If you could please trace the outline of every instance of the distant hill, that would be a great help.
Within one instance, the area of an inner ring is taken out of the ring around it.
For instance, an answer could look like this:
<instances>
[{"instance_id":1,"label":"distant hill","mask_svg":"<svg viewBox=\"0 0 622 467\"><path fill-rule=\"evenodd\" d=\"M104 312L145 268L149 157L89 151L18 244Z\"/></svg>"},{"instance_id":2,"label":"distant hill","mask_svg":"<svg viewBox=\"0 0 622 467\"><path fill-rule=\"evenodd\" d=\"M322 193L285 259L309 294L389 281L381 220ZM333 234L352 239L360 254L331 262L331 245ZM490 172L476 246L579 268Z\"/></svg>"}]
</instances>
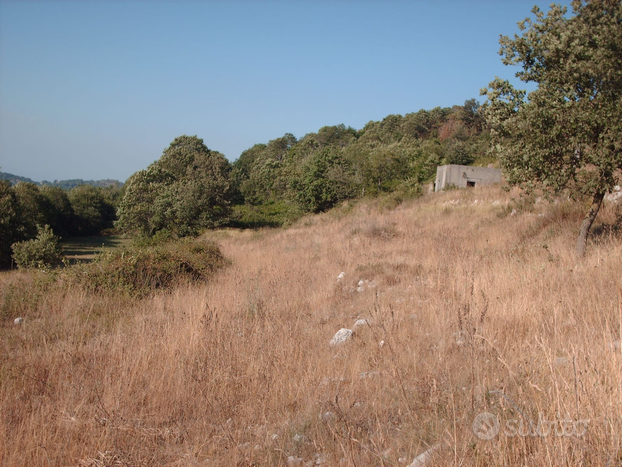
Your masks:
<instances>
[{"instance_id":1,"label":"distant hill","mask_svg":"<svg viewBox=\"0 0 622 467\"><path fill-rule=\"evenodd\" d=\"M90 185L104 188L114 186L122 187L123 183L117 180L112 179L98 180L85 180L81 179L61 180L56 180L52 182L45 180L41 182L37 182L29 178L8 173L0 172L0 180L8 180L12 186L20 182L24 182L33 183L40 186L47 185L56 186L66 190L70 190L76 186L85 185Z\"/></svg>"},{"instance_id":2,"label":"distant hill","mask_svg":"<svg viewBox=\"0 0 622 467\"><path fill-rule=\"evenodd\" d=\"M7 180L12 184L10 185L14 185L20 182L34 183L38 185L39 185L39 183L34 181L31 179L8 173L0 172L0 180Z\"/></svg>"},{"instance_id":3,"label":"distant hill","mask_svg":"<svg viewBox=\"0 0 622 467\"><path fill-rule=\"evenodd\" d=\"M122 187L123 183L117 180L112 179L98 180L92 180L73 179L69 180L65 180L50 182L45 180L41 182L41 185L48 185L57 186L61 188L66 190L70 190L76 186L85 185L90 185L103 188L115 186Z\"/></svg>"}]
</instances>

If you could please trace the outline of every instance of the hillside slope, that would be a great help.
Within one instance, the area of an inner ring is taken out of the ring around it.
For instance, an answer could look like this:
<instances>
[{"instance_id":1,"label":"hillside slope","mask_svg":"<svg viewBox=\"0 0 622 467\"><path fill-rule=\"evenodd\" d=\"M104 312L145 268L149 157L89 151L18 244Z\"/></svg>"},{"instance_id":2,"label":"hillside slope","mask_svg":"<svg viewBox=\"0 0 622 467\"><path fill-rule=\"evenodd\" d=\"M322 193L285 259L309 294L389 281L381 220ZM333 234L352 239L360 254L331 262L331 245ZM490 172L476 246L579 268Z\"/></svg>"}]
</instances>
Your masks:
<instances>
[{"instance_id":1,"label":"hillside slope","mask_svg":"<svg viewBox=\"0 0 622 467\"><path fill-rule=\"evenodd\" d=\"M436 194L394 207L380 201L346 206L318 216L304 218L288 230L210 232L232 264L207 285L131 303L93 297L78 291L54 294L26 313L24 325L1 324L0 465L13 465L228 465L409 465L416 456L434 446L434 465L599 465L622 460L622 384L620 334L622 330L621 239L612 227L600 226L583 262L576 263L572 253L582 209L569 203L519 202L495 186ZM339 328L352 328L359 319L365 319L345 345L328 345ZM613 223L621 208L612 204L604 206L602 222ZM3 276L5 290L13 277Z\"/></svg>"}]
</instances>

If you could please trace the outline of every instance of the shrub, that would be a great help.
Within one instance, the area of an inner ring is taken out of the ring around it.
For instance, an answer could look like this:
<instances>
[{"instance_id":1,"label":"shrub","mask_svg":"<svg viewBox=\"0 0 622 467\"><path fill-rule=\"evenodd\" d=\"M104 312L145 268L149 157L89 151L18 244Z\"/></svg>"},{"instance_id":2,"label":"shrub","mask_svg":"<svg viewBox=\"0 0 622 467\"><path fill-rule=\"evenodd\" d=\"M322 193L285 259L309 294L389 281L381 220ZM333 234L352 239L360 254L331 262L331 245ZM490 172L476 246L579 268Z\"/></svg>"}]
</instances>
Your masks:
<instances>
[{"instance_id":1,"label":"shrub","mask_svg":"<svg viewBox=\"0 0 622 467\"><path fill-rule=\"evenodd\" d=\"M185 282L194 282L208 279L214 272L226 263L218 247L211 242L196 240L183 240L166 244L139 248L135 247L127 249L102 252L92 263L78 265L72 268L73 277L80 284L91 290L100 292L111 291L117 292L121 291L133 296L144 296L158 289L168 289Z\"/></svg>"},{"instance_id":2,"label":"shrub","mask_svg":"<svg viewBox=\"0 0 622 467\"><path fill-rule=\"evenodd\" d=\"M328 210L340 202L354 196L355 186L352 167L339 150L335 148L329 147L315 154L306 161L302 168L300 177L293 179L291 184L295 194L295 198L302 209L308 212L319 212Z\"/></svg>"},{"instance_id":3,"label":"shrub","mask_svg":"<svg viewBox=\"0 0 622 467\"><path fill-rule=\"evenodd\" d=\"M14 243L12 246L13 258L19 268L49 268L61 262L62 256L62 251L59 244L59 237L55 235L48 224L43 227L37 226L38 233L35 239Z\"/></svg>"},{"instance_id":4,"label":"shrub","mask_svg":"<svg viewBox=\"0 0 622 467\"><path fill-rule=\"evenodd\" d=\"M230 223L231 227L242 228L281 227L291 225L302 216L302 212L299 207L286 201L277 201L255 206L248 204L234 206L232 212L232 219Z\"/></svg>"}]
</instances>

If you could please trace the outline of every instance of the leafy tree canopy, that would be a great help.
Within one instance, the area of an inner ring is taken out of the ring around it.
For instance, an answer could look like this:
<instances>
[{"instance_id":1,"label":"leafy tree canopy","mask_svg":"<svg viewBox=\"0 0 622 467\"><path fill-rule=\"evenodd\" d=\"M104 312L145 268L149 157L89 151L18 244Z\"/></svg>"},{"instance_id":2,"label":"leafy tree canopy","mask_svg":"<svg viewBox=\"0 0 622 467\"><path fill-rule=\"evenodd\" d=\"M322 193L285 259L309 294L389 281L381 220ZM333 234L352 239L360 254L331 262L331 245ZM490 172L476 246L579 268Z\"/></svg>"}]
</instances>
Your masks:
<instances>
[{"instance_id":1,"label":"leafy tree canopy","mask_svg":"<svg viewBox=\"0 0 622 467\"><path fill-rule=\"evenodd\" d=\"M193 235L199 233L203 229L216 227L228 221L233 193L230 180L231 166L223 155L206 147L201 138L183 135L175 139L168 148L164 150L162 157L147 168L132 175L126 184L124 195L118 210L119 219L117 224L121 229L137 231L149 236L164 230L180 236Z\"/></svg>"},{"instance_id":2,"label":"leafy tree canopy","mask_svg":"<svg viewBox=\"0 0 622 467\"><path fill-rule=\"evenodd\" d=\"M74 210L66 190L56 186L45 185L40 188L40 192L47 201L48 209L47 221L54 233L63 237L75 234L75 217Z\"/></svg>"},{"instance_id":3,"label":"leafy tree canopy","mask_svg":"<svg viewBox=\"0 0 622 467\"><path fill-rule=\"evenodd\" d=\"M11 245L15 242L22 239L20 233L16 227L20 221L19 207L17 199L8 181L0 180L0 268L5 268L11 265Z\"/></svg>"},{"instance_id":4,"label":"leafy tree canopy","mask_svg":"<svg viewBox=\"0 0 622 467\"><path fill-rule=\"evenodd\" d=\"M25 182L20 182L12 188L17 200L20 217L20 225L15 227L21 237L26 238L33 238L37 235L38 229L37 225L44 225L49 223L48 216L51 210L48 199L41 193L39 187L33 183Z\"/></svg>"},{"instance_id":5,"label":"leafy tree canopy","mask_svg":"<svg viewBox=\"0 0 622 467\"><path fill-rule=\"evenodd\" d=\"M519 24L522 33L511 38L502 35L500 54L505 65L520 65L522 69L516 75L520 80L537 84L537 89L529 93L516 89L507 81L496 79L481 93L489 99L485 105L485 115L492 128L494 150L500 159L509 183L529 189L540 188L548 192L567 190L575 196L589 196L591 203L581 227L577 243L577 254L583 256L589 230L600 208L605 193L619 183L622 166L622 3L618 0L573 0L572 7L574 15L569 17L565 7L554 4L546 15L536 7L532 10L534 18L528 18Z\"/></svg>"},{"instance_id":6,"label":"leafy tree canopy","mask_svg":"<svg viewBox=\"0 0 622 467\"><path fill-rule=\"evenodd\" d=\"M109 202L104 195L101 188L97 188L90 185L82 185L72 189L68 195L74 214L74 234L79 235L93 235L99 233L101 230L112 227L113 222L116 218L115 206Z\"/></svg>"},{"instance_id":7,"label":"leafy tree canopy","mask_svg":"<svg viewBox=\"0 0 622 467\"><path fill-rule=\"evenodd\" d=\"M296 201L305 209L312 212L324 211L332 207L337 203L352 196L353 192L352 174L349 163L335 147L328 147L313 155L303 166L301 176L293 180L292 184L296 194Z\"/></svg>"}]
</instances>

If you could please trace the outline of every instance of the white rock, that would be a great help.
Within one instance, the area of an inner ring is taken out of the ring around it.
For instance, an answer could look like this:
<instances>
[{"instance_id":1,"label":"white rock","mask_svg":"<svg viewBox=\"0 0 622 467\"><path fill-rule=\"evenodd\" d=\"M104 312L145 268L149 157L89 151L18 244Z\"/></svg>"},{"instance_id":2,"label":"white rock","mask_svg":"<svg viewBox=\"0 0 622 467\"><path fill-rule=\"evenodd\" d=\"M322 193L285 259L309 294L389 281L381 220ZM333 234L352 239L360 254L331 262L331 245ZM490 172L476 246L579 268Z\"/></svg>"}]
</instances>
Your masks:
<instances>
[{"instance_id":1,"label":"white rock","mask_svg":"<svg viewBox=\"0 0 622 467\"><path fill-rule=\"evenodd\" d=\"M301 458L293 456L289 456L287 459L287 465L290 466L295 466L302 465L303 459L304 458Z\"/></svg>"},{"instance_id":2,"label":"white rock","mask_svg":"<svg viewBox=\"0 0 622 467\"><path fill-rule=\"evenodd\" d=\"M342 280L345 277L346 273L344 272L342 272L338 275L337 280L338 281Z\"/></svg>"},{"instance_id":3,"label":"white rock","mask_svg":"<svg viewBox=\"0 0 622 467\"><path fill-rule=\"evenodd\" d=\"M315 461L315 465L322 465L326 463L326 459L324 455L317 453L314 455Z\"/></svg>"},{"instance_id":4,"label":"white rock","mask_svg":"<svg viewBox=\"0 0 622 467\"><path fill-rule=\"evenodd\" d=\"M456 199L452 200L449 200L443 203L443 205L449 205L447 204L454 205L459 204L461 201L461 199Z\"/></svg>"},{"instance_id":5,"label":"white rock","mask_svg":"<svg viewBox=\"0 0 622 467\"><path fill-rule=\"evenodd\" d=\"M346 379L342 377L337 378L333 378L325 377L320 381L320 386L324 386L330 384L337 384L342 383L346 381Z\"/></svg>"},{"instance_id":6,"label":"white rock","mask_svg":"<svg viewBox=\"0 0 622 467\"><path fill-rule=\"evenodd\" d=\"M379 343L379 346L382 347L385 345L385 341L383 340L382 339Z\"/></svg>"},{"instance_id":7,"label":"white rock","mask_svg":"<svg viewBox=\"0 0 622 467\"><path fill-rule=\"evenodd\" d=\"M353 328L355 330L360 327L369 326L370 324L370 322L368 320L364 319L359 319L354 323Z\"/></svg>"},{"instance_id":8,"label":"white rock","mask_svg":"<svg viewBox=\"0 0 622 467\"><path fill-rule=\"evenodd\" d=\"M19 325L23 324L23 320L24 321L22 317L19 317L14 319L14 323L15 325Z\"/></svg>"},{"instance_id":9,"label":"white rock","mask_svg":"<svg viewBox=\"0 0 622 467\"><path fill-rule=\"evenodd\" d=\"M307 440L306 436L299 434L295 434L293 437L293 441L297 443L301 443Z\"/></svg>"},{"instance_id":10,"label":"white rock","mask_svg":"<svg viewBox=\"0 0 622 467\"><path fill-rule=\"evenodd\" d=\"M453 334L454 337L457 345L460 346L464 345L467 339L467 335L465 331L458 331Z\"/></svg>"},{"instance_id":11,"label":"white rock","mask_svg":"<svg viewBox=\"0 0 622 467\"><path fill-rule=\"evenodd\" d=\"M433 458L436 452L440 448L440 444L438 444L433 446L415 458L409 467L422 467L432 465Z\"/></svg>"},{"instance_id":12,"label":"white rock","mask_svg":"<svg viewBox=\"0 0 622 467\"><path fill-rule=\"evenodd\" d=\"M605 200L611 202L616 203L620 200L622 199L622 193L619 189L621 187L616 187L618 190L615 190L610 193L606 195L605 196Z\"/></svg>"},{"instance_id":13,"label":"white rock","mask_svg":"<svg viewBox=\"0 0 622 467\"><path fill-rule=\"evenodd\" d=\"M344 328L342 328L334 335L329 344L331 346L336 346L344 344L346 342L352 338L353 332L352 330Z\"/></svg>"},{"instance_id":14,"label":"white rock","mask_svg":"<svg viewBox=\"0 0 622 467\"><path fill-rule=\"evenodd\" d=\"M379 372L377 371L371 371L367 372L362 372L358 375L360 379L373 378L379 375Z\"/></svg>"}]
</instances>

